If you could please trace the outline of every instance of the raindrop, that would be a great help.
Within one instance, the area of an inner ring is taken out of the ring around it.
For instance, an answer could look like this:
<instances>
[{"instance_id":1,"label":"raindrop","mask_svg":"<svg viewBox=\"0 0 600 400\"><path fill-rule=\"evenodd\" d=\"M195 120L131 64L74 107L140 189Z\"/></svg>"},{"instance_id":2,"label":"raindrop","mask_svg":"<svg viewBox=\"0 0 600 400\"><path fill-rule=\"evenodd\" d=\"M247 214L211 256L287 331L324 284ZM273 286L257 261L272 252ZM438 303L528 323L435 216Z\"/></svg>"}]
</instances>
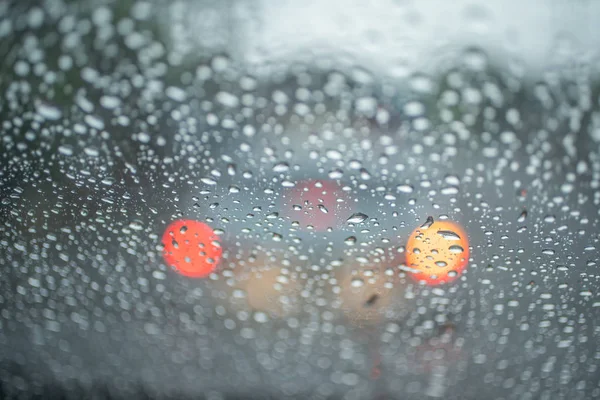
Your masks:
<instances>
[{"instance_id":1,"label":"raindrop","mask_svg":"<svg viewBox=\"0 0 600 400\"><path fill-rule=\"evenodd\" d=\"M88 147L84 148L84 153L89 156L92 157L98 157L100 154L99 150L95 148L91 147Z\"/></svg>"},{"instance_id":2,"label":"raindrop","mask_svg":"<svg viewBox=\"0 0 600 400\"><path fill-rule=\"evenodd\" d=\"M130 221L129 228L133 230L139 231L143 230L143 224L142 222L138 220L135 220L131 222Z\"/></svg>"},{"instance_id":3,"label":"raindrop","mask_svg":"<svg viewBox=\"0 0 600 400\"><path fill-rule=\"evenodd\" d=\"M264 312L259 312L261 311L254 313L254 320L259 323L266 323L268 320L269 319L267 314Z\"/></svg>"},{"instance_id":4,"label":"raindrop","mask_svg":"<svg viewBox=\"0 0 600 400\"><path fill-rule=\"evenodd\" d=\"M360 178L363 180L367 180L371 179L371 174L365 168L361 168L360 171Z\"/></svg>"},{"instance_id":5,"label":"raindrop","mask_svg":"<svg viewBox=\"0 0 600 400\"><path fill-rule=\"evenodd\" d=\"M282 241L283 240L283 236L282 235L278 233L272 232L271 236L273 241L278 242Z\"/></svg>"},{"instance_id":6,"label":"raindrop","mask_svg":"<svg viewBox=\"0 0 600 400\"><path fill-rule=\"evenodd\" d=\"M221 104L227 107L233 108L238 106L239 102L239 100L237 96L228 92L219 92L216 96L216 100Z\"/></svg>"},{"instance_id":7,"label":"raindrop","mask_svg":"<svg viewBox=\"0 0 600 400\"><path fill-rule=\"evenodd\" d=\"M289 169L289 164L285 162L279 162L281 163L277 163L273 168L273 171L279 173L287 172Z\"/></svg>"},{"instance_id":8,"label":"raindrop","mask_svg":"<svg viewBox=\"0 0 600 400\"><path fill-rule=\"evenodd\" d=\"M445 187L440 190L441 194L446 195L454 195L458 194L459 191L457 187L453 186L447 186L449 187Z\"/></svg>"},{"instance_id":9,"label":"raindrop","mask_svg":"<svg viewBox=\"0 0 600 400\"><path fill-rule=\"evenodd\" d=\"M461 240L460 236L456 233L452 231L445 230L441 230L436 233L444 238L444 239L449 240Z\"/></svg>"},{"instance_id":10,"label":"raindrop","mask_svg":"<svg viewBox=\"0 0 600 400\"><path fill-rule=\"evenodd\" d=\"M335 170L331 170L328 175L330 179L341 179L343 176L343 171L339 169L333 169Z\"/></svg>"},{"instance_id":11,"label":"raindrop","mask_svg":"<svg viewBox=\"0 0 600 400\"><path fill-rule=\"evenodd\" d=\"M364 281L362 278L356 277L351 280L351 286L356 288L361 287L364 285Z\"/></svg>"},{"instance_id":12,"label":"raindrop","mask_svg":"<svg viewBox=\"0 0 600 400\"><path fill-rule=\"evenodd\" d=\"M461 246L457 245L453 245L449 247L449 251L452 253L458 254L464 252L464 250Z\"/></svg>"},{"instance_id":13,"label":"raindrop","mask_svg":"<svg viewBox=\"0 0 600 400\"><path fill-rule=\"evenodd\" d=\"M423 223L420 227L420 229L428 229L434 222L434 220L432 216L428 216L425 223Z\"/></svg>"},{"instance_id":14,"label":"raindrop","mask_svg":"<svg viewBox=\"0 0 600 400\"><path fill-rule=\"evenodd\" d=\"M403 185L398 185L396 188L397 191L403 193L412 193L414 189L413 186L406 184L401 184Z\"/></svg>"},{"instance_id":15,"label":"raindrop","mask_svg":"<svg viewBox=\"0 0 600 400\"><path fill-rule=\"evenodd\" d=\"M61 118L62 114L60 110L58 108L45 103L40 102L37 106L37 110L40 115L44 118L48 120L57 120Z\"/></svg>"},{"instance_id":16,"label":"raindrop","mask_svg":"<svg viewBox=\"0 0 600 400\"><path fill-rule=\"evenodd\" d=\"M69 156L73 155L74 151L71 145L62 145L58 147L59 154L60 153L66 156Z\"/></svg>"},{"instance_id":17,"label":"raindrop","mask_svg":"<svg viewBox=\"0 0 600 400\"><path fill-rule=\"evenodd\" d=\"M454 175L447 175L444 179L444 180L446 184L456 186L460 184L460 180L458 176Z\"/></svg>"},{"instance_id":18,"label":"raindrop","mask_svg":"<svg viewBox=\"0 0 600 400\"><path fill-rule=\"evenodd\" d=\"M207 177L200 178L202 182L208 185L216 185L217 183L217 181L211 178Z\"/></svg>"},{"instance_id":19,"label":"raindrop","mask_svg":"<svg viewBox=\"0 0 600 400\"><path fill-rule=\"evenodd\" d=\"M327 150L326 154L327 158L331 159L332 160L338 160L342 159L342 153L337 150Z\"/></svg>"},{"instance_id":20,"label":"raindrop","mask_svg":"<svg viewBox=\"0 0 600 400\"><path fill-rule=\"evenodd\" d=\"M344 242L346 245L351 246L355 245L357 241L357 238L354 236L348 236L344 241Z\"/></svg>"},{"instance_id":21,"label":"raindrop","mask_svg":"<svg viewBox=\"0 0 600 400\"><path fill-rule=\"evenodd\" d=\"M181 102L185 100L186 98L186 92L182 89L178 87L173 86L169 86L165 91L166 96L175 101Z\"/></svg>"},{"instance_id":22,"label":"raindrop","mask_svg":"<svg viewBox=\"0 0 600 400\"><path fill-rule=\"evenodd\" d=\"M361 223L367 219L368 217L366 214L357 212L353 214L348 218L346 222L349 223Z\"/></svg>"}]
</instances>

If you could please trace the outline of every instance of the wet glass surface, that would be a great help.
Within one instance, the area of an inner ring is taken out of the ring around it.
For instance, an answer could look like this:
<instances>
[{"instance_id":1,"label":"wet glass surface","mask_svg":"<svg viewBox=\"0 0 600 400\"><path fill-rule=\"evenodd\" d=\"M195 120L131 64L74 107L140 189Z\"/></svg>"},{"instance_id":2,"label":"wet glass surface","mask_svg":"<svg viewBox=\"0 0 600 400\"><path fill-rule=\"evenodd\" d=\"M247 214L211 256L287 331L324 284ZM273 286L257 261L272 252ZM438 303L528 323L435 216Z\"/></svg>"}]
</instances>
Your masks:
<instances>
[{"instance_id":1,"label":"wet glass surface","mask_svg":"<svg viewBox=\"0 0 600 400\"><path fill-rule=\"evenodd\" d=\"M129 0L100 2L47 1L0 4L0 336L0 393L5 398L308 398L587 399L600 397L598 344L600 313L598 258L600 210L600 84L596 3L548 1L534 6L510 2L382 2L372 6L351 2L154 2Z\"/></svg>"}]
</instances>

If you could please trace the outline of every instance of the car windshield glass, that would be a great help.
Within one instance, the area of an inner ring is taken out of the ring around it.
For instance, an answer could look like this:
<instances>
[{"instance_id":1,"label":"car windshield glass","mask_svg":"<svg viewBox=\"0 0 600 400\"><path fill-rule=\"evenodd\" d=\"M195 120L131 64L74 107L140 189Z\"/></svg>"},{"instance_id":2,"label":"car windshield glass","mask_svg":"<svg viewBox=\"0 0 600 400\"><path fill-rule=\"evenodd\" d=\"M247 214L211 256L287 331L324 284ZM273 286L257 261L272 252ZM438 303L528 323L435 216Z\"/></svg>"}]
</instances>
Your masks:
<instances>
[{"instance_id":1,"label":"car windshield glass","mask_svg":"<svg viewBox=\"0 0 600 400\"><path fill-rule=\"evenodd\" d=\"M600 274L600 96L598 2L540 1L241 1L56 0L0 2L0 398L165 398L524 399L599 398Z\"/></svg>"}]
</instances>

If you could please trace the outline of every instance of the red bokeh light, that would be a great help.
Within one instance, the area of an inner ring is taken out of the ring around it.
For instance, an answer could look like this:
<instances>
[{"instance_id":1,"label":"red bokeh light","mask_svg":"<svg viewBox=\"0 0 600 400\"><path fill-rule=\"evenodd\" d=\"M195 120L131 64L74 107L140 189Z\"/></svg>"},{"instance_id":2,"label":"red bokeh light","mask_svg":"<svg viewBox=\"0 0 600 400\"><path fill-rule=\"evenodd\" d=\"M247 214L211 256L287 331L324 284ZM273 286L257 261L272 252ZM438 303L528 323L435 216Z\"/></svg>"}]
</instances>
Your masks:
<instances>
[{"instance_id":1,"label":"red bokeh light","mask_svg":"<svg viewBox=\"0 0 600 400\"><path fill-rule=\"evenodd\" d=\"M166 228L162 238L162 242L164 246L163 255L165 263L184 276L198 278L205 277L215 270L221 258L222 253L222 249L219 243L219 237L216 235L211 227L201 222L193 220L178 220L173 222Z\"/></svg>"}]
</instances>

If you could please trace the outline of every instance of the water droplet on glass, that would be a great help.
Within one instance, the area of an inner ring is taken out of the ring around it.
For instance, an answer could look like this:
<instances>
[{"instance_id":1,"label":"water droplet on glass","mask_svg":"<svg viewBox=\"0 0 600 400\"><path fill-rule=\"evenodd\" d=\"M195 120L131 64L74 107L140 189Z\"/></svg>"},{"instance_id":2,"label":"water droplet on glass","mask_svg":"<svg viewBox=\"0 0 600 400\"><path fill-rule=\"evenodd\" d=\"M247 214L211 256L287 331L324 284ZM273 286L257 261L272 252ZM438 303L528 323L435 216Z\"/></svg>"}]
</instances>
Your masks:
<instances>
[{"instance_id":1,"label":"water droplet on glass","mask_svg":"<svg viewBox=\"0 0 600 400\"><path fill-rule=\"evenodd\" d=\"M351 246L355 245L357 241L357 238L354 236L348 236L344 241L344 242L346 245Z\"/></svg>"},{"instance_id":2,"label":"water droplet on glass","mask_svg":"<svg viewBox=\"0 0 600 400\"><path fill-rule=\"evenodd\" d=\"M453 245L449 247L449 251L452 253L458 254L464 252L464 250L461 246L457 245Z\"/></svg>"},{"instance_id":3,"label":"water droplet on glass","mask_svg":"<svg viewBox=\"0 0 600 400\"><path fill-rule=\"evenodd\" d=\"M338 160L342 159L342 153L337 150L333 150L333 149L331 150L327 150L326 154L327 158L331 159L332 160Z\"/></svg>"},{"instance_id":4,"label":"water droplet on glass","mask_svg":"<svg viewBox=\"0 0 600 400\"><path fill-rule=\"evenodd\" d=\"M283 240L283 236L281 234L273 232L271 235L273 241L279 242Z\"/></svg>"},{"instance_id":5,"label":"water droplet on glass","mask_svg":"<svg viewBox=\"0 0 600 400\"><path fill-rule=\"evenodd\" d=\"M333 169L335 170L331 170L328 175L330 179L341 179L343 176L343 171L339 169Z\"/></svg>"},{"instance_id":6,"label":"water droplet on glass","mask_svg":"<svg viewBox=\"0 0 600 400\"><path fill-rule=\"evenodd\" d=\"M454 186L447 186L449 187L445 187L440 190L441 194L446 195L455 195L459 193L459 191L458 187Z\"/></svg>"},{"instance_id":7,"label":"water droplet on glass","mask_svg":"<svg viewBox=\"0 0 600 400\"><path fill-rule=\"evenodd\" d=\"M366 214L362 213L354 213L348 218L346 222L349 223L361 223L367 219L368 217Z\"/></svg>"},{"instance_id":8,"label":"water droplet on glass","mask_svg":"<svg viewBox=\"0 0 600 400\"><path fill-rule=\"evenodd\" d=\"M73 155L74 151L72 146L68 145L62 145L58 147L59 154L60 153L66 156L70 156Z\"/></svg>"},{"instance_id":9,"label":"water droplet on glass","mask_svg":"<svg viewBox=\"0 0 600 400\"><path fill-rule=\"evenodd\" d=\"M434 222L434 220L432 216L428 216L425 222L420 227L420 229L428 229Z\"/></svg>"},{"instance_id":10,"label":"water droplet on glass","mask_svg":"<svg viewBox=\"0 0 600 400\"><path fill-rule=\"evenodd\" d=\"M201 180L202 182L208 185L216 185L217 183L217 181L212 178L206 177L201 178Z\"/></svg>"},{"instance_id":11,"label":"water droplet on glass","mask_svg":"<svg viewBox=\"0 0 600 400\"><path fill-rule=\"evenodd\" d=\"M401 184L403 185L398 185L396 188L397 191L403 193L412 193L414 189L411 185L405 184Z\"/></svg>"},{"instance_id":12,"label":"water droplet on glass","mask_svg":"<svg viewBox=\"0 0 600 400\"><path fill-rule=\"evenodd\" d=\"M62 112L57 107L44 103L40 102L37 106L37 110L40 115L44 118L48 120L57 120L61 118L62 114Z\"/></svg>"},{"instance_id":13,"label":"water droplet on glass","mask_svg":"<svg viewBox=\"0 0 600 400\"><path fill-rule=\"evenodd\" d=\"M289 169L289 164L285 162L282 162L277 164L273 167L273 171L278 173L287 172Z\"/></svg>"},{"instance_id":14,"label":"water droplet on glass","mask_svg":"<svg viewBox=\"0 0 600 400\"><path fill-rule=\"evenodd\" d=\"M361 287L364 285L364 281L362 278L356 277L351 280L351 286L356 288Z\"/></svg>"},{"instance_id":15,"label":"water droplet on glass","mask_svg":"<svg viewBox=\"0 0 600 400\"><path fill-rule=\"evenodd\" d=\"M444 238L444 239L449 240L461 240L460 236L456 233L452 231L445 230L441 230L436 233Z\"/></svg>"},{"instance_id":16,"label":"water droplet on glass","mask_svg":"<svg viewBox=\"0 0 600 400\"><path fill-rule=\"evenodd\" d=\"M523 210L519 216L517 220L517 222L521 223L524 222L527 216L527 211L525 210Z\"/></svg>"}]
</instances>

